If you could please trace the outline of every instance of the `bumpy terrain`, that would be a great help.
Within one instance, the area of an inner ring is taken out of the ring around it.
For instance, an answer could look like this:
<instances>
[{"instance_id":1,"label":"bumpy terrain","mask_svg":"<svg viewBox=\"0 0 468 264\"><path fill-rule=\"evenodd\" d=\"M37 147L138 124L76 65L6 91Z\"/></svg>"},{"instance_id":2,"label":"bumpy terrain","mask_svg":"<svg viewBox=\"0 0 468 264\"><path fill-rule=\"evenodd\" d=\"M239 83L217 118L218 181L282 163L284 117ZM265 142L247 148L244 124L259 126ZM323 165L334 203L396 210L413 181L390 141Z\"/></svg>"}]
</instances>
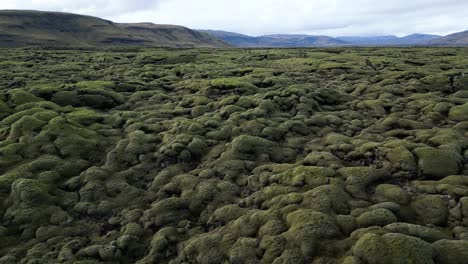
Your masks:
<instances>
[{"instance_id":1,"label":"bumpy terrain","mask_svg":"<svg viewBox=\"0 0 468 264\"><path fill-rule=\"evenodd\" d=\"M458 48L378 49L190 50L136 49L82 50L0 49L0 258L0 264L21 263L203 263L264 263L429 264L467 264L468 253L468 49Z\"/></svg>"}]
</instances>

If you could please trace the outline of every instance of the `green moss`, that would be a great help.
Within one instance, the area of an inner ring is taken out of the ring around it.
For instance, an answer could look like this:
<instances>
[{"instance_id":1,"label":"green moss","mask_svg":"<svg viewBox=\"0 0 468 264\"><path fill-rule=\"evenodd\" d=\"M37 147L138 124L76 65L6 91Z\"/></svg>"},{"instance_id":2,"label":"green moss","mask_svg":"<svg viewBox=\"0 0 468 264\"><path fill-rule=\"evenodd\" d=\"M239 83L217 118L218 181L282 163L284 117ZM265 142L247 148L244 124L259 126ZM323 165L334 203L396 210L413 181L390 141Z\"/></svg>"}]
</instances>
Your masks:
<instances>
[{"instance_id":1,"label":"green moss","mask_svg":"<svg viewBox=\"0 0 468 264\"><path fill-rule=\"evenodd\" d=\"M457 106L452 107L450 110L449 114L449 118L454 121L459 121L459 122L468 120L467 115L468 117L468 103L465 103L465 104Z\"/></svg>"},{"instance_id":2,"label":"green moss","mask_svg":"<svg viewBox=\"0 0 468 264\"><path fill-rule=\"evenodd\" d=\"M349 214L349 206L347 203L351 198L343 189L336 185L331 184L329 185L324 185L317 187L310 191L304 193L303 204L308 208L329 214Z\"/></svg>"},{"instance_id":3,"label":"green moss","mask_svg":"<svg viewBox=\"0 0 468 264\"><path fill-rule=\"evenodd\" d=\"M77 111L75 111L67 115L67 118L73 121L82 125L86 125L88 126L94 123L102 122L103 118L104 117L100 114L92 110L85 109L81 109Z\"/></svg>"},{"instance_id":4,"label":"green moss","mask_svg":"<svg viewBox=\"0 0 468 264\"><path fill-rule=\"evenodd\" d=\"M28 103L33 102L37 102L42 100L43 99L39 98L32 94L26 91L19 89L13 89L9 91L9 94L11 103L17 106Z\"/></svg>"},{"instance_id":5,"label":"green moss","mask_svg":"<svg viewBox=\"0 0 468 264\"><path fill-rule=\"evenodd\" d=\"M0 100L0 119L2 119L9 116L13 111L4 101Z\"/></svg>"},{"instance_id":6,"label":"green moss","mask_svg":"<svg viewBox=\"0 0 468 264\"><path fill-rule=\"evenodd\" d=\"M409 150L404 147L398 147L390 150L387 154L387 158L392 165L397 170L402 170L414 172L417 170L416 162L415 159L413 155Z\"/></svg>"},{"instance_id":7,"label":"green moss","mask_svg":"<svg viewBox=\"0 0 468 264\"><path fill-rule=\"evenodd\" d=\"M450 83L450 77L446 75L440 74L436 74L438 75L430 75L420 80L422 81L424 89L425 88L429 90L427 91L434 91L451 92L452 90Z\"/></svg>"},{"instance_id":8,"label":"green moss","mask_svg":"<svg viewBox=\"0 0 468 264\"><path fill-rule=\"evenodd\" d=\"M435 250L437 255L436 259L437 263L446 264L461 264L465 262L468 257L468 253L466 249L468 246L468 241L460 240L444 240L446 239L437 241L432 245Z\"/></svg>"},{"instance_id":9,"label":"green moss","mask_svg":"<svg viewBox=\"0 0 468 264\"><path fill-rule=\"evenodd\" d=\"M208 221L209 224L214 225L224 225L238 218L244 214L246 210L246 209L241 208L237 205L227 205L218 209L213 213Z\"/></svg>"},{"instance_id":10,"label":"green moss","mask_svg":"<svg viewBox=\"0 0 468 264\"><path fill-rule=\"evenodd\" d=\"M380 209L375 209L368 212L366 212L359 216L356 220L357 224L361 227L378 226L384 226L395 222L398 220L397 218L390 210L382 208L378 208Z\"/></svg>"},{"instance_id":11,"label":"green moss","mask_svg":"<svg viewBox=\"0 0 468 264\"><path fill-rule=\"evenodd\" d=\"M212 80L210 83L211 89L207 90L208 94L215 93L224 93L230 91L239 94L252 94L256 92L257 88L256 86L249 82L244 78L233 77L231 78L223 78Z\"/></svg>"},{"instance_id":12,"label":"green moss","mask_svg":"<svg viewBox=\"0 0 468 264\"><path fill-rule=\"evenodd\" d=\"M304 159L304 165L311 166L316 166L323 167L334 166L341 167L343 163L340 159L331 153L329 152L310 152Z\"/></svg>"},{"instance_id":13,"label":"green moss","mask_svg":"<svg viewBox=\"0 0 468 264\"><path fill-rule=\"evenodd\" d=\"M260 49L234 50L117 48L105 49L0 49L0 161L0 250L1 262L22 263L305 263L450 263L465 259L463 241L468 238L468 189L466 157L468 145L464 112L466 101L464 69L467 65L467 50L455 48L376 48ZM373 67L365 64L362 58L368 58Z\"/></svg>"},{"instance_id":14,"label":"green moss","mask_svg":"<svg viewBox=\"0 0 468 264\"><path fill-rule=\"evenodd\" d=\"M43 203L49 197L48 192L47 186L35 180L27 179L17 179L12 185L12 196L14 203L20 204L28 206L39 205Z\"/></svg>"},{"instance_id":15,"label":"green moss","mask_svg":"<svg viewBox=\"0 0 468 264\"><path fill-rule=\"evenodd\" d=\"M400 204L405 205L409 204L411 201L411 197L409 193L400 187L396 185L388 184L381 184L376 187L374 196L372 197L378 202L384 202L388 201L393 202Z\"/></svg>"},{"instance_id":16,"label":"green moss","mask_svg":"<svg viewBox=\"0 0 468 264\"><path fill-rule=\"evenodd\" d=\"M257 240L254 238L239 238L234 244L230 250L230 254L229 262L234 264L238 263L239 264L243 263L248 264L258 263L257 256Z\"/></svg>"},{"instance_id":17,"label":"green moss","mask_svg":"<svg viewBox=\"0 0 468 264\"><path fill-rule=\"evenodd\" d=\"M411 203L411 207L416 214L418 222L424 224L441 225L441 226L445 225L448 217L448 209L447 204L443 197L439 195L426 195L416 200Z\"/></svg>"},{"instance_id":18,"label":"green moss","mask_svg":"<svg viewBox=\"0 0 468 264\"><path fill-rule=\"evenodd\" d=\"M450 175L454 175L458 174L460 167L460 161L461 157L456 153L448 150L444 150L427 147L422 148L416 148L414 152L418 158L418 164L419 170L421 175L428 178L440 179Z\"/></svg>"},{"instance_id":19,"label":"green moss","mask_svg":"<svg viewBox=\"0 0 468 264\"><path fill-rule=\"evenodd\" d=\"M285 249L287 245L287 239L282 236L277 235L279 236L268 236L262 239L259 246L264 252L262 259L263 264L264 263L273 263L273 261L281 256L282 253Z\"/></svg>"},{"instance_id":20,"label":"green moss","mask_svg":"<svg viewBox=\"0 0 468 264\"><path fill-rule=\"evenodd\" d=\"M334 238L339 237L341 233L333 218L323 213L308 209L302 209L295 211L288 214L286 219L288 224L290 228L288 232L298 235L294 239L300 243L302 239L300 237L311 239L315 237L320 238Z\"/></svg>"},{"instance_id":21,"label":"green moss","mask_svg":"<svg viewBox=\"0 0 468 264\"><path fill-rule=\"evenodd\" d=\"M7 139L8 140L12 141L16 141L22 137L26 137L30 138L42 128L46 123L47 122L43 121L31 116L24 116L19 120L12 124L10 134Z\"/></svg>"},{"instance_id":22,"label":"green moss","mask_svg":"<svg viewBox=\"0 0 468 264\"><path fill-rule=\"evenodd\" d=\"M374 234L366 234L353 246L353 255L365 261L370 264L415 264L422 264L435 263L433 258L434 254L430 244L419 239L401 234L395 234L391 233L389 234L385 234L381 236Z\"/></svg>"},{"instance_id":23,"label":"green moss","mask_svg":"<svg viewBox=\"0 0 468 264\"><path fill-rule=\"evenodd\" d=\"M232 141L231 146L231 151L234 156L242 159L249 159L253 155L257 157L261 154L267 154L274 145L274 143L268 140L258 137L243 135L237 137Z\"/></svg>"},{"instance_id":24,"label":"green moss","mask_svg":"<svg viewBox=\"0 0 468 264\"><path fill-rule=\"evenodd\" d=\"M393 223L383 227L393 233L399 233L404 234L410 236L417 237L427 242L432 243L441 240L446 239L450 239L449 235L437 229L418 225L406 223Z\"/></svg>"},{"instance_id":25,"label":"green moss","mask_svg":"<svg viewBox=\"0 0 468 264\"><path fill-rule=\"evenodd\" d=\"M338 173L346 179L346 189L353 197L360 198L368 198L365 192L365 188L369 185L377 181L389 179L391 175L388 171L380 169L380 170L374 168L368 167L346 167L338 169Z\"/></svg>"}]
</instances>

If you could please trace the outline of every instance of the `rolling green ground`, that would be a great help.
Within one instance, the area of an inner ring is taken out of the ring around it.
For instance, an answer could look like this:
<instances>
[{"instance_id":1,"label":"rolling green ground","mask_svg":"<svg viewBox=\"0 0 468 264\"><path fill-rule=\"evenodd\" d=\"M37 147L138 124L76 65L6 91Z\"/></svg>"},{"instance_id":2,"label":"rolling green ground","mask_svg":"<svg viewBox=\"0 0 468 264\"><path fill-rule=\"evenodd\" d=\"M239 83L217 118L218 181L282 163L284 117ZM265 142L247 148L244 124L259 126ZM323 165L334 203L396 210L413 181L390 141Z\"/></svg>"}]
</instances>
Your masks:
<instances>
[{"instance_id":1,"label":"rolling green ground","mask_svg":"<svg viewBox=\"0 0 468 264\"><path fill-rule=\"evenodd\" d=\"M203 263L268 263L425 264L429 263L466 264L468 256L468 48L413 48L222 50L115 49L111 50L44 50L34 49L0 49L0 263Z\"/></svg>"}]
</instances>

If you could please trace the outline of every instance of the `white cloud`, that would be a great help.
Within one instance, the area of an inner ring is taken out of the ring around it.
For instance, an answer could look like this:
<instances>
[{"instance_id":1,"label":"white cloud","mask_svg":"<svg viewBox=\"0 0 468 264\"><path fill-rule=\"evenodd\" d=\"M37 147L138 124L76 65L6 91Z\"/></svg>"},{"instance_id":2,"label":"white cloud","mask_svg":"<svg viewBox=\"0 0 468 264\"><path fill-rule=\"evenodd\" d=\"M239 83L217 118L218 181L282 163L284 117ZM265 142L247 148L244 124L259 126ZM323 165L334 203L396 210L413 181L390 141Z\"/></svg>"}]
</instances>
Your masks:
<instances>
[{"instance_id":1,"label":"white cloud","mask_svg":"<svg viewBox=\"0 0 468 264\"><path fill-rule=\"evenodd\" d=\"M29 9L50 10L79 13L98 16L120 22L148 22L185 25L192 28L203 29L218 29L254 35L277 33L299 33L316 34L336 36L341 35L375 35L423 33L447 34L468 29L468 1L462 0L389 0L385 1L365 0L265 0L111 0L1 0L0 9Z\"/></svg>"}]
</instances>

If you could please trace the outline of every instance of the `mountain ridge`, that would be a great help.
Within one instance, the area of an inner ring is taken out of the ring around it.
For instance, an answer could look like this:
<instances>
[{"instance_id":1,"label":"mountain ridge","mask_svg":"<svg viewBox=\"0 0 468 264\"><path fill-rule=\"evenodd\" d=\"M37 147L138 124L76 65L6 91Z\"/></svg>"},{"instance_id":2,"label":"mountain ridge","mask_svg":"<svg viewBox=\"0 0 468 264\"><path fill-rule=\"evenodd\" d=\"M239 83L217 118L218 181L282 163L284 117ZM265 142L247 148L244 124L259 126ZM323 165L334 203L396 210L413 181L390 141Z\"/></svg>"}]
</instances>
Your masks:
<instances>
[{"instance_id":1,"label":"mountain ridge","mask_svg":"<svg viewBox=\"0 0 468 264\"><path fill-rule=\"evenodd\" d=\"M232 32L213 30L198 30L201 32L208 33L235 47L307 47L342 46L406 46L429 45L430 41L443 37L438 35L422 34L417 33L402 37L398 37L393 35L365 37L359 36L354 36L332 37L320 35L292 34L275 34L256 36L250 36Z\"/></svg>"},{"instance_id":2,"label":"mountain ridge","mask_svg":"<svg viewBox=\"0 0 468 264\"><path fill-rule=\"evenodd\" d=\"M304 47L327 46L331 46L344 45L343 41L327 36L318 36L295 34L282 34L264 35L255 37L232 32L213 30L198 30L199 32L208 33L235 47L251 48L256 47L264 47L268 48L283 47Z\"/></svg>"},{"instance_id":3,"label":"mountain ridge","mask_svg":"<svg viewBox=\"0 0 468 264\"><path fill-rule=\"evenodd\" d=\"M440 46L468 46L468 30L466 31L465 31L454 33L438 39L436 39L430 42L431 45Z\"/></svg>"},{"instance_id":4,"label":"mountain ridge","mask_svg":"<svg viewBox=\"0 0 468 264\"><path fill-rule=\"evenodd\" d=\"M216 38L209 35L194 31L183 26L167 25L160 25L149 23L117 23L96 17L71 13L25 10L0 10L0 47L47 46L80 46L84 47L105 46L127 46L172 47L227 47L227 45Z\"/></svg>"}]
</instances>

